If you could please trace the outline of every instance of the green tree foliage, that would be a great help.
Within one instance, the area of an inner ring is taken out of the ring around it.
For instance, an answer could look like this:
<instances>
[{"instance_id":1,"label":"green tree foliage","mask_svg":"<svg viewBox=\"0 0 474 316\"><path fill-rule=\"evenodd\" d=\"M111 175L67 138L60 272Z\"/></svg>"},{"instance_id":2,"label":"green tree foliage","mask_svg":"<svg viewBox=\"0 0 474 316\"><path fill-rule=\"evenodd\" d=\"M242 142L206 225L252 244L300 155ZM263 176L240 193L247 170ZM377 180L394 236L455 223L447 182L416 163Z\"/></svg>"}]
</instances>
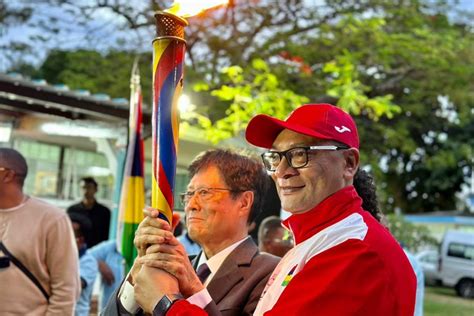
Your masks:
<instances>
[{"instance_id":1,"label":"green tree foliage","mask_svg":"<svg viewBox=\"0 0 474 316\"><path fill-rule=\"evenodd\" d=\"M33 10L31 7L18 8L9 6L5 0L0 0L0 37L6 35L8 28L23 24L32 18ZM15 58L11 55L20 54L31 54L33 50L31 46L24 42L20 41L14 37L5 42L0 40L0 51L2 52L0 56L0 62L4 62L3 59L8 60L12 63Z\"/></svg>"},{"instance_id":2,"label":"green tree foliage","mask_svg":"<svg viewBox=\"0 0 474 316\"><path fill-rule=\"evenodd\" d=\"M284 117L293 108L303 102L331 102L344 108L356 116L361 140L361 161L375 174L384 211L421 212L456 208L456 194L468 181L472 170L474 81L474 43L471 12L461 12L455 2L419 0L407 1L379 0L310 1L234 0L229 7L191 19L186 31L188 57L186 75L187 87L198 85L198 90L190 95L197 106L197 113L187 113L191 124L198 123L210 130L209 136L214 140L240 134L250 116L258 112ZM46 0L72 13L79 26L95 15L111 16L113 36L101 36L98 43L116 48L117 33L124 30L120 43L128 43L137 38L126 31L144 35L139 42L150 42L154 26L153 11L165 8L165 1L145 1L132 5L126 0L85 2ZM53 65L60 75L51 74L50 82L64 82L74 87L87 88L94 92L103 91L115 96L127 96L130 63L106 53L95 56L92 52L89 60L95 60L97 64L78 58L73 60L95 70L78 69L64 61L64 69ZM21 18L28 21L35 16L35 6L27 4L24 8L34 10ZM11 11L5 4L0 10L4 17ZM115 58L120 62L98 61L101 56L111 60ZM47 25L54 31L55 21L49 19ZM103 28L96 28L87 33L92 36ZM142 72L142 78L152 78L148 74L146 68ZM80 78L81 71L89 75Z\"/></svg>"},{"instance_id":3,"label":"green tree foliage","mask_svg":"<svg viewBox=\"0 0 474 316\"><path fill-rule=\"evenodd\" d=\"M72 89L84 89L88 90L92 93L105 93L109 95L113 98L123 97L128 99L130 95L130 79L132 67L135 57L134 53L112 51L103 55L98 52L89 50L67 51L62 51L56 50L49 53L46 59L37 72L36 76L43 78L52 84L56 84L60 83L68 85ZM152 79L151 70L151 54L141 54L139 62L144 103L150 104L151 96L151 83Z\"/></svg>"},{"instance_id":4,"label":"green tree foliage","mask_svg":"<svg viewBox=\"0 0 474 316\"><path fill-rule=\"evenodd\" d=\"M297 95L293 91L279 87L279 80L270 70L267 64L262 59L254 59L246 70L239 66L226 67L221 71L226 79L226 83L222 85L217 89L210 91L210 94L220 100L226 108L225 117L213 122L208 118L202 115L192 116L187 116L188 120L198 119L197 121L206 131L209 139L215 143L235 136L244 130L249 120L257 114L264 113L281 118L287 116L289 112L293 110L296 104L301 104L309 101L306 97ZM200 82L194 86L196 91L209 91L209 86L204 82Z\"/></svg>"},{"instance_id":5,"label":"green tree foliage","mask_svg":"<svg viewBox=\"0 0 474 316\"><path fill-rule=\"evenodd\" d=\"M438 242L431 234L429 230L426 226L413 224L407 221L400 215L391 214L387 216L388 223L388 227L395 239L412 252L415 253L425 248L434 248L438 246Z\"/></svg>"},{"instance_id":6,"label":"green tree foliage","mask_svg":"<svg viewBox=\"0 0 474 316\"><path fill-rule=\"evenodd\" d=\"M366 115L358 116L359 124L364 124L361 133L364 152L371 153L363 159L370 162L385 189L385 207L389 209L396 207L408 212L455 209L455 193L472 171L472 154L473 140L460 135L460 131L473 131L472 109L473 100L472 89L473 68L464 66L474 62L472 33L459 26L449 24L442 15L426 15L416 10L401 23L398 15L400 8L383 18L373 17L366 19L357 18L351 15L341 21L335 28L329 26L325 33L328 38L337 37L337 41L326 41L325 51L337 53L351 46L351 55L359 70L361 81L371 88L369 95L374 96L389 94L395 104L400 106L402 113L391 118L383 118L377 123L368 121ZM315 45L323 45L320 37L315 39Z\"/></svg>"},{"instance_id":7,"label":"green tree foliage","mask_svg":"<svg viewBox=\"0 0 474 316\"><path fill-rule=\"evenodd\" d=\"M362 163L370 166L378 180L384 210L389 212L397 208L407 212L419 212L456 209L456 194L468 180L472 172L472 156L474 123L472 118L474 65L474 39L472 29L467 25L456 25L448 21L442 5L434 4L431 8L423 1L401 2L395 6L392 1L372 1L372 9L361 8L337 14L337 20L316 23L311 30L298 32L283 43L276 34L273 38L275 45L268 45L268 50L261 50L262 57L273 54L267 61L279 83L278 89L290 90L315 102L328 101L339 105L355 115L360 129L362 157ZM213 126L218 130L222 121L229 125L233 119L246 119L238 114L243 112L231 102L225 119L215 121ZM273 113L282 106L276 102L267 112ZM342 12L345 6L339 3L334 4L335 11ZM224 84L222 92L229 96L229 84ZM235 98L241 86L233 82ZM219 82L226 82L226 77L214 77ZM222 103L222 95L214 93Z\"/></svg>"},{"instance_id":8,"label":"green tree foliage","mask_svg":"<svg viewBox=\"0 0 474 316\"><path fill-rule=\"evenodd\" d=\"M207 131L208 138L215 143L235 136L244 130L251 118L257 114L264 113L278 118L283 119L293 110L300 105L308 102L309 98L296 94L290 90L280 87L279 80L277 76L271 72L267 63L261 59L254 59L246 70L239 66L224 67L222 73L228 81L217 89L211 91L210 94L226 105L230 103L225 112L226 116L213 122L204 116L200 115L189 115L185 117L188 121L196 119L199 124ZM391 95L377 97L370 99L365 92L371 90L354 77L353 65L344 57L336 62L327 63L323 70L334 77L333 83L328 90L328 94L339 99L339 105L347 111L359 114L362 110L366 111L373 120L377 120L382 116L392 117L394 113L400 112L400 108L391 102ZM195 85L195 91L209 91L209 87L204 81Z\"/></svg>"}]
</instances>

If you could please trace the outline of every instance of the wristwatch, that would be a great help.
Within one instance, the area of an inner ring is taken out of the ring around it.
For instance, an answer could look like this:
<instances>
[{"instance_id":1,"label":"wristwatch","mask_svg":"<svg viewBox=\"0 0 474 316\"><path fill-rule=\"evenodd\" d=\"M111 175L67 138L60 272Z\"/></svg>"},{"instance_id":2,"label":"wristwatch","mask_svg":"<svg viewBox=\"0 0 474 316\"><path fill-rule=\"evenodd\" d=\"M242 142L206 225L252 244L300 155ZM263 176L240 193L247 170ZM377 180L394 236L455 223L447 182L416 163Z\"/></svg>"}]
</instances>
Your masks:
<instances>
[{"instance_id":1,"label":"wristwatch","mask_svg":"<svg viewBox=\"0 0 474 316\"><path fill-rule=\"evenodd\" d=\"M166 313L172 305L175 302L183 298L182 294L177 293L179 294L164 295L160 300L155 307L153 311L153 316L157 316L158 315L162 316L166 315Z\"/></svg>"}]
</instances>

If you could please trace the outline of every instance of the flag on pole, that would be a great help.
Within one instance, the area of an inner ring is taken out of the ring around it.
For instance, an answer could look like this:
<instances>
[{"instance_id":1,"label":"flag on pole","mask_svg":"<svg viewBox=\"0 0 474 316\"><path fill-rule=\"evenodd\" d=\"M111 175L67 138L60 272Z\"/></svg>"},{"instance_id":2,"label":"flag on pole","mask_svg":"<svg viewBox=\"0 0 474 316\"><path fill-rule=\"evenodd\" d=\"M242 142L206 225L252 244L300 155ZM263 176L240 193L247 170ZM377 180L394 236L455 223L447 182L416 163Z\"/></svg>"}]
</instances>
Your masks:
<instances>
[{"instance_id":1,"label":"flag on pole","mask_svg":"<svg viewBox=\"0 0 474 316\"><path fill-rule=\"evenodd\" d=\"M137 255L137 251L133 243L135 231L143 218L143 210L145 203L144 172L144 145L142 137L142 97L140 83L140 78L137 59L135 61L133 67L131 78L130 116L129 117L129 130L127 150L121 192L119 207L117 231L117 248L125 259L127 271L131 268L133 262Z\"/></svg>"}]
</instances>

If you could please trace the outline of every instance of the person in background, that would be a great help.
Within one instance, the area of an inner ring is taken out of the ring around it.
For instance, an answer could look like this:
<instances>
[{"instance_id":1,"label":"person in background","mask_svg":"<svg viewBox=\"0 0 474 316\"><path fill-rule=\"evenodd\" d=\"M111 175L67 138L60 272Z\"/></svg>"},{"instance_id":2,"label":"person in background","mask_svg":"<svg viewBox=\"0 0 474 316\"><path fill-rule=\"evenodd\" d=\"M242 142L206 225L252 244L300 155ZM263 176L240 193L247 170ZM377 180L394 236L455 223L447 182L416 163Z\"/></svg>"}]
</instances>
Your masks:
<instances>
[{"instance_id":1,"label":"person in background","mask_svg":"<svg viewBox=\"0 0 474 316\"><path fill-rule=\"evenodd\" d=\"M184 230L184 233L180 235L177 239L182 244L185 249L188 256L190 256L197 255L201 250L201 248L198 243L197 243L191 239L187 230Z\"/></svg>"},{"instance_id":2,"label":"person in background","mask_svg":"<svg viewBox=\"0 0 474 316\"><path fill-rule=\"evenodd\" d=\"M78 213L70 213L69 216L71 220L77 245L77 248L79 252L79 266L81 285L81 294L79 299L76 303L75 314L77 316L88 316L90 310L92 293L94 285L94 283L98 273L98 264L96 259L88 252L86 243L85 242L84 231L90 230L92 225L89 219L83 215Z\"/></svg>"},{"instance_id":3,"label":"person in background","mask_svg":"<svg viewBox=\"0 0 474 316\"><path fill-rule=\"evenodd\" d=\"M25 159L18 151L8 148L0 148L0 304L0 315L72 315L75 303L80 293L80 286L77 249L70 220L64 211L39 199L26 195L23 191L24 182L28 174L28 167Z\"/></svg>"},{"instance_id":4,"label":"person in background","mask_svg":"<svg viewBox=\"0 0 474 316\"><path fill-rule=\"evenodd\" d=\"M282 226L281 219L276 216L271 216L263 220L260 226L258 236L259 247L260 251L269 253L279 257L283 257L289 250L293 248L293 239L290 232Z\"/></svg>"},{"instance_id":5,"label":"person in background","mask_svg":"<svg viewBox=\"0 0 474 316\"><path fill-rule=\"evenodd\" d=\"M261 224L263 220L269 217L274 216L280 217L281 209L281 205L275 185L273 181L269 175L267 175L268 180L269 184L267 187L266 192L263 194L264 198L261 212L254 220L249 227L249 233L258 245L258 234Z\"/></svg>"},{"instance_id":6,"label":"person in background","mask_svg":"<svg viewBox=\"0 0 474 316\"><path fill-rule=\"evenodd\" d=\"M111 213L107 207L97 202L95 196L98 190L98 183L91 177L86 177L81 179L81 188L83 191L83 197L82 201L69 207L66 213L78 213L88 217L92 224L92 228L88 231L84 231L85 241L89 249L100 242L108 239Z\"/></svg>"},{"instance_id":7,"label":"person in background","mask_svg":"<svg viewBox=\"0 0 474 316\"><path fill-rule=\"evenodd\" d=\"M184 230L184 226L182 221L180 220L177 224L173 232L174 236L177 237L182 236Z\"/></svg>"},{"instance_id":8,"label":"person in background","mask_svg":"<svg viewBox=\"0 0 474 316\"><path fill-rule=\"evenodd\" d=\"M416 278L417 282L416 289L416 296L415 309L414 316L423 316L423 305L425 285L424 273L421 265L419 261L407 248L402 245L403 249L409 260L415 273Z\"/></svg>"},{"instance_id":9,"label":"person in background","mask_svg":"<svg viewBox=\"0 0 474 316\"><path fill-rule=\"evenodd\" d=\"M124 276L125 268L125 262L123 257L117 249L116 240L108 240L100 243L90 249L89 248L89 253L97 260L100 274L101 276L101 284L100 286L101 290L99 298L99 312L104 310L113 292L119 287Z\"/></svg>"}]
</instances>

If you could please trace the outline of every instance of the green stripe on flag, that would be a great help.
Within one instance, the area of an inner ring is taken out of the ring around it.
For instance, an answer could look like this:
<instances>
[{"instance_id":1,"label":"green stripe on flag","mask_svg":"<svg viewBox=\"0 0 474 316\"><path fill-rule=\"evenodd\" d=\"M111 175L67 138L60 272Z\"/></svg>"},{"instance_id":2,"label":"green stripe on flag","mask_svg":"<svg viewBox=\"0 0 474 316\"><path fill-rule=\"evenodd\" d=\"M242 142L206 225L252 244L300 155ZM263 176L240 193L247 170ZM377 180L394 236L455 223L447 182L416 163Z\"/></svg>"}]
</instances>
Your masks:
<instances>
[{"instance_id":1,"label":"green stripe on flag","mask_svg":"<svg viewBox=\"0 0 474 316\"><path fill-rule=\"evenodd\" d=\"M134 246L133 241L134 241L135 233L140 223L124 223L123 230L122 243L122 247L121 252L125 260L127 273L131 268L135 259L137 256L137 250Z\"/></svg>"}]
</instances>

